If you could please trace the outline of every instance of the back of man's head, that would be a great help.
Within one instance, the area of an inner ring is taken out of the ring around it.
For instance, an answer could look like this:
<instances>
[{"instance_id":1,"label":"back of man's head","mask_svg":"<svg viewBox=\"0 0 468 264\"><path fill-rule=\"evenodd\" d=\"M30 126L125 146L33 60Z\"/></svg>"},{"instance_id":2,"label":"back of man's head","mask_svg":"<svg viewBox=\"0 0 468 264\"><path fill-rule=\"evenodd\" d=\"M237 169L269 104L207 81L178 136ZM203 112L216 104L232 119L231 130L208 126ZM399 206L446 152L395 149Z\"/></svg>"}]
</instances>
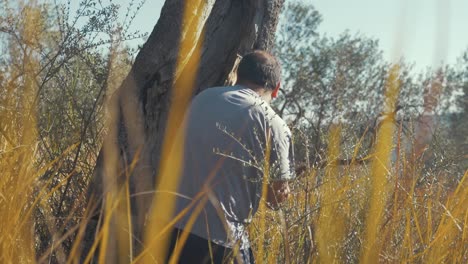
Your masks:
<instances>
[{"instance_id":1,"label":"back of man's head","mask_svg":"<svg viewBox=\"0 0 468 264\"><path fill-rule=\"evenodd\" d=\"M245 55L242 59L238 66L237 75L238 83L248 82L272 90L274 90L277 85L280 81L281 72L281 68L276 58L272 55L264 51L258 50L252 52Z\"/></svg>"}]
</instances>

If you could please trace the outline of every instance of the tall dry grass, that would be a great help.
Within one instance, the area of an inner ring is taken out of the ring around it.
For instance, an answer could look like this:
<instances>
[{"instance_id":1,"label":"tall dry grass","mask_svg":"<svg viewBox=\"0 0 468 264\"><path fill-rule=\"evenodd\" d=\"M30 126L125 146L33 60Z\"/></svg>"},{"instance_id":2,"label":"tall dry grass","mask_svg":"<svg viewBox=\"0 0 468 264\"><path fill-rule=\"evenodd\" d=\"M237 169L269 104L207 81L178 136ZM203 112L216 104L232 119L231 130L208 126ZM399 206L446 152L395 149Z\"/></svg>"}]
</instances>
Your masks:
<instances>
[{"instance_id":1,"label":"tall dry grass","mask_svg":"<svg viewBox=\"0 0 468 264\"><path fill-rule=\"evenodd\" d=\"M0 226L0 262L7 263L33 262L35 258L35 248L32 216L34 208L41 203L47 194L37 187L38 178L48 167L40 168L36 167L38 153L36 107L34 100L38 88L36 77L39 70L39 63L34 50L41 37L40 32L43 25L42 17L38 11L32 8L26 10L25 19L20 30L21 35L24 39L25 45L21 47L13 46L8 47L16 63L2 73L2 87L5 94L0 111L1 128L0 135L0 215L2 219Z\"/></svg>"},{"instance_id":2,"label":"tall dry grass","mask_svg":"<svg viewBox=\"0 0 468 264\"><path fill-rule=\"evenodd\" d=\"M367 159L371 161L370 165L354 162L344 166L338 164L342 129L339 125L331 127L328 138L327 163L324 168L309 167L305 174L293 182L293 195L279 211L270 211L262 204L254 222L250 227L251 239L258 263L392 263L396 262L413 263L468 263L468 172L455 185L446 179L452 176L442 173L428 176L424 174L423 161L397 148L402 144L399 127L392 118L398 93L398 67L394 66L387 82L387 102L383 120L378 130L374 152ZM32 9L25 17L21 33L26 43L24 47L11 47L11 54L17 57L17 67L12 67L2 74L6 95L0 111L0 173L0 263L48 262L48 258L38 259L36 255L33 212L39 205L48 206L48 199L61 184L57 185L52 191L47 188L50 182L41 180L40 176L59 160L53 160L48 165L37 166L38 154L37 111L34 99L37 93L38 59L32 51L41 37L41 15ZM143 253L137 257L132 255L131 223L128 187L108 193L103 227L95 244L101 243L98 260L104 263L107 243L118 243L120 262L152 263L163 257L167 248L164 237L174 219L160 219L162 214L170 215L173 209L173 196L157 195L154 200L155 206L147 233ZM195 76L200 54L198 49L204 38L199 34L189 34L200 30L186 27L187 37L182 44L182 51L178 64L178 73L185 76L175 84L177 101L187 106L191 94L183 87L191 87ZM181 140L176 145L168 140L163 150L162 175L171 174L178 171L182 151ZM65 235L49 225L53 241L51 249L59 262L78 262L79 245L75 244L68 255L59 245ZM170 120L177 124L182 120L185 107L172 107ZM158 190L174 191L178 177L164 177L173 181L159 183ZM184 12L185 25L198 25L196 12ZM177 126L169 124L168 134L176 134ZM69 232L81 231L84 226L74 226ZM397 150L396 160L390 159L395 146ZM204 3L200 1L189 7L195 9ZM93 256L89 253L84 262L92 262ZM17 96L18 87L21 87L21 96ZM112 232L127 228L125 232ZM117 162L111 157L108 163ZM355 152L361 147L358 142ZM206 202L206 196L201 203Z\"/></svg>"},{"instance_id":3,"label":"tall dry grass","mask_svg":"<svg viewBox=\"0 0 468 264\"><path fill-rule=\"evenodd\" d=\"M342 132L340 126L331 126L328 139L327 162L324 168L310 168L307 173L295 182L294 196L280 212L259 212L258 220L250 228L255 248L267 247L273 249L267 252L256 251L257 260L262 263L465 263L468 259L467 233L468 229L468 170L455 185L452 174L440 172L432 175L427 175L424 168L424 157L414 148L408 153L408 146L401 146L409 143L402 134L401 128L395 120L393 115L398 96L398 66L394 66L387 81L386 102L376 137L373 152L364 159L372 161L368 164L356 162L356 155L348 165L338 165L337 160L340 155L340 136ZM262 228L260 218L266 218L273 223L267 228ZM358 153L359 141L353 154Z\"/></svg>"}]
</instances>

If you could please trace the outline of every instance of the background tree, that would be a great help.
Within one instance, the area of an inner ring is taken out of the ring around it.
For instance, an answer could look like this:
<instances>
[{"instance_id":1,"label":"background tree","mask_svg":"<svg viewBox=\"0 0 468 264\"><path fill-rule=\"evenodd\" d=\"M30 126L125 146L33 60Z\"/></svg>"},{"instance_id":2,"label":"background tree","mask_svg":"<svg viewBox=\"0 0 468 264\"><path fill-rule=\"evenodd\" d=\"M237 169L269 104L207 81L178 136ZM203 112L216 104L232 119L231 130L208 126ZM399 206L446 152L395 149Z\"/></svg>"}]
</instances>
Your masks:
<instances>
[{"instance_id":1,"label":"background tree","mask_svg":"<svg viewBox=\"0 0 468 264\"><path fill-rule=\"evenodd\" d=\"M361 124L361 127L353 127L361 132L375 119L380 110L385 80L388 70L388 64L383 59L377 41L361 36L353 36L348 32L343 33L337 40L319 35L316 30L321 20L320 14L310 5L293 2L287 7L280 27L276 52L281 59L285 72L285 78L283 88L284 96L276 105L280 114L305 131L310 136L311 162L320 162L326 148L325 143L329 125L335 122L354 124Z\"/></svg>"},{"instance_id":2,"label":"background tree","mask_svg":"<svg viewBox=\"0 0 468 264\"><path fill-rule=\"evenodd\" d=\"M308 148L304 147L303 139L297 141L298 159L309 156L309 162L323 165L330 124L339 123L343 126L342 139L345 149L341 154L342 161L350 160L357 142L362 138L363 147L360 148L359 157L368 155L384 98L385 81L388 77L391 64L384 60L377 41L358 34L353 35L346 31L335 39L318 33L322 18L313 6L299 2L291 2L286 7L281 17L275 52L280 58L285 71L282 91L284 96L274 103L278 112L308 137ZM415 72L411 64L401 60L399 78L400 90L396 116L398 123L403 122L405 138L409 139L415 135L413 130L415 122L420 119L424 109L424 98L428 88L435 79L436 70L429 68L420 73ZM434 115L441 116L449 114L453 109L453 102L460 89L461 74L459 69L446 65L436 71L443 73L444 79L440 94L435 95ZM310 155L306 155L307 150Z\"/></svg>"},{"instance_id":3,"label":"background tree","mask_svg":"<svg viewBox=\"0 0 468 264\"><path fill-rule=\"evenodd\" d=\"M466 50L460 57L456 64L447 67L447 80L444 91L442 95L444 102L443 106L437 110L440 117L439 126L437 133L438 137L434 144L439 153L444 153L447 155L439 156L440 165L444 167L457 168L454 174L459 175L463 173L468 168L467 149L467 139L466 135L468 131L467 119L468 103L467 97L468 91L468 53ZM453 177L458 179L461 177Z\"/></svg>"},{"instance_id":4,"label":"background tree","mask_svg":"<svg viewBox=\"0 0 468 264\"><path fill-rule=\"evenodd\" d=\"M457 153L459 153L461 163L464 168L468 168L468 137L466 136L468 133L468 68L468 49L463 55L460 61L460 69L462 72L461 79L461 83L462 89L461 94L458 98L457 103L458 108L459 107L460 111L454 118L452 122L453 126L452 127L453 134L455 135L454 141L457 142Z\"/></svg>"}]
</instances>

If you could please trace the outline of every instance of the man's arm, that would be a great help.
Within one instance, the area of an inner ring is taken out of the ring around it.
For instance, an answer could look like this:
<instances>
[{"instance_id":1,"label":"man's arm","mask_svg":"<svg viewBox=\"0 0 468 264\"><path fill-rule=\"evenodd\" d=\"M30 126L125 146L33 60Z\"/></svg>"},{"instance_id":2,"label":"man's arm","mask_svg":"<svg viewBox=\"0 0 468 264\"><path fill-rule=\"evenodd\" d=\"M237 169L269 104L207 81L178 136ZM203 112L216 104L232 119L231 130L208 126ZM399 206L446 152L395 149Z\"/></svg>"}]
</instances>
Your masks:
<instances>
[{"instance_id":1,"label":"man's arm","mask_svg":"<svg viewBox=\"0 0 468 264\"><path fill-rule=\"evenodd\" d=\"M271 135L272 142L271 146L270 167L269 173L270 181L266 196L267 204L270 209L277 210L282 203L287 199L291 192L288 181L290 181L296 177L295 168L294 151L293 149L292 134L285 122L276 114L270 121L270 125L269 135Z\"/></svg>"}]
</instances>

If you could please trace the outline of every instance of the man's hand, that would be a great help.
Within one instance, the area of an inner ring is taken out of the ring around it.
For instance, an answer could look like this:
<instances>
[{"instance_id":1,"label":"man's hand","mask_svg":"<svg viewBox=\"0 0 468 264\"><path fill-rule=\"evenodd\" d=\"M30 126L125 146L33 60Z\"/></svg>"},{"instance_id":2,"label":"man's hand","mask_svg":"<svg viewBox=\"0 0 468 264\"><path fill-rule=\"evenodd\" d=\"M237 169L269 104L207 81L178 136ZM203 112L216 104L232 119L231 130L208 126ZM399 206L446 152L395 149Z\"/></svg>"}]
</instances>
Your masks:
<instances>
[{"instance_id":1,"label":"man's hand","mask_svg":"<svg viewBox=\"0 0 468 264\"><path fill-rule=\"evenodd\" d=\"M274 210L278 210L281 204L287 199L290 194L291 191L289 185L287 181L277 181L270 183L268 187L267 197L267 205L270 209Z\"/></svg>"}]
</instances>

